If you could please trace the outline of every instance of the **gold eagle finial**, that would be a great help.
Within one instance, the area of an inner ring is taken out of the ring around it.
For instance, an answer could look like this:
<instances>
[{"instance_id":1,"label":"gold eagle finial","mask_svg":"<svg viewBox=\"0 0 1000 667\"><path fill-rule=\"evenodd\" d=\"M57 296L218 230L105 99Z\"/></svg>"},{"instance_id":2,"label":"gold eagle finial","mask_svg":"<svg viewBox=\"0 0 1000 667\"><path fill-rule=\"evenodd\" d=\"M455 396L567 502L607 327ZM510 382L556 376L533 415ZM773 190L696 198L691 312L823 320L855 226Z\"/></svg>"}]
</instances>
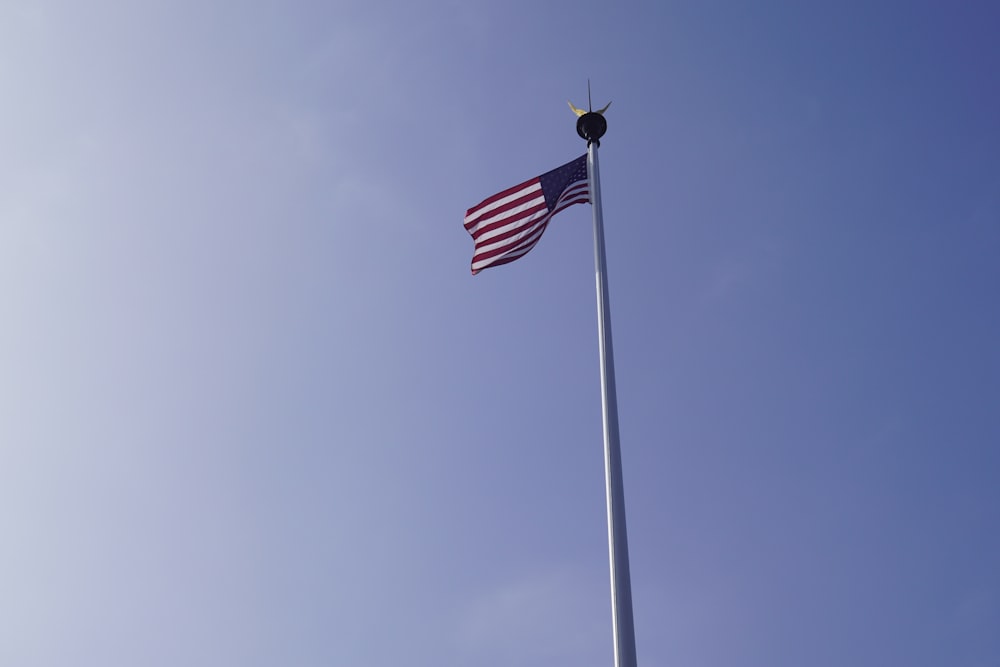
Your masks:
<instances>
[{"instance_id":1,"label":"gold eagle finial","mask_svg":"<svg viewBox=\"0 0 1000 667\"><path fill-rule=\"evenodd\" d=\"M581 109L577 108L572 102L568 101L569 106L574 113L579 117L585 115L588 111ZM596 113L603 116L605 111L607 110L611 103L610 101L606 106L594 113Z\"/></svg>"}]
</instances>

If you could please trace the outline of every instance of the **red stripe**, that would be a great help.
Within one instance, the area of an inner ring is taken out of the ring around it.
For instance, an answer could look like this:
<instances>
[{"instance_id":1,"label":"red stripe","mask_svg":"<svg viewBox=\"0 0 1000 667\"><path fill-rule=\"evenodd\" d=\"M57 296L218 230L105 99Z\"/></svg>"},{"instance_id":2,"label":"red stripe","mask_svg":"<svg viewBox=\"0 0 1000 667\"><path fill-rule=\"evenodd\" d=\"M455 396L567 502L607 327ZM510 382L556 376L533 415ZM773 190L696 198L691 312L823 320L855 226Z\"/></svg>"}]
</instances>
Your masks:
<instances>
[{"instance_id":1,"label":"red stripe","mask_svg":"<svg viewBox=\"0 0 1000 667\"><path fill-rule=\"evenodd\" d=\"M549 216L542 216L529 221L505 232L481 241L477 240L476 247L482 246L493 245L499 242L517 235L528 229L537 226Z\"/></svg>"},{"instance_id":2,"label":"red stripe","mask_svg":"<svg viewBox=\"0 0 1000 667\"><path fill-rule=\"evenodd\" d=\"M559 201L552 212L553 215L572 205L580 203L589 203L589 196L585 192L582 197L571 199L564 201Z\"/></svg>"},{"instance_id":3,"label":"red stripe","mask_svg":"<svg viewBox=\"0 0 1000 667\"><path fill-rule=\"evenodd\" d=\"M544 208L544 203L520 213L516 217L504 218L493 222L481 228L476 228L477 220L469 222L465 226L474 239L478 239L482 234L507 225L518 218L527 215L531 215ZM588 187L586 181L582 181L568 187L557 201L557 206L553 209L552 214L562 209L558 205L569 195L581 195L586 198L579 201L589 202ZM493 217L501 212L514 208L534 198L545 195L539 190L527 194L489 212L489 217ZM582 192L578 193L573 191L582 186Z\"/></svg>"},{"instance_id":4,"label":"red stripe","mask_svg":"<svg viewBox=\"0 0 1000 667\"><path fill-rule=\"evenodd\" d=\"M537 236L529 237L530 241L524 241L522 245L511 250L500 259L505 261L516 259L526 254L538 244L543 235L549 221L547 219L546 223L537 230ZM493 265L497 262L491 262L489 266Z\"/></svg>"},{"instance_id":5,"label":"red stripe","mask_svg":"<svg viewBox=\"0 0 1000 667\"><path fill-rule=\"evenodd\" d=\"M470 234L475 234L482 231L478 226L488 220L491 220L497 216L501 216L501 221L494 220L483 227L484 231L488 226L491 229L496 228L498 222L502 223L502 219L508 217L516 218L524 212L510 212L515 208L524 204L534 199L542 198L542 194L540 190L534 192L528 193L473 219L465 225Z\"/></svg>"},{"instance_id":6,"label":"red stripe","mask_svg":"<svg viewBox=\"0 0 1000 667\"><path fill-rule=\"evenodd\" d=\"M544 227L536 238L535 236L532 241L524 245L515 247L504 253L490 259L486 264L482 264L483 259L473 259L472 266L481 265L477 271L482 269L489 268L495 265L509 262L526 254L536 246L544 231Z\"/></svg>"},{"instance_id":7,"label":"red stripe","mask_svg":"<svg viewBox=\"0 0 1000 667\"><path fill-rule=\"evenodd\" d=\"M528 248L523 252L507 257L502 258L495 261L478 269L472 269L472 275L475 275L485 269L490 268L512 262L518 259L528 252L527 251L532 248Z\"/></svg>"},{"instance_id":8,"label":"red stripe","mask_svg":"<svg viewBox=\"0 0 1000 667\"><path fill-rule=\"evenodd\" d=\"M520 246L528 245L529 250L540 238L551 216L545 216L538 221L535 227L527 236L507 245L476 253L474 249L473 263L499 256L509 252L516 251Z\"/></svg>"},{"instance_id":9,"label":"red stripe","mask_svg":"<svg viewBox=\"0 0 1000 667\"><path fill-rule=\"evenodd\" d=\"M520 257L526 254L538 244L544 233L547 228L548 220L546 224L540 227L535 234L529 237L520 244L513 247L510 250L496 258L483 268L491 267L499 262L504 263Z\"/></svg>"},{"instance_id":10,"label":"red stripe","mask_svg":"<svg viewBox=\"0 0 1000 667\"><path fill-rule=\"evenodd\" d=\"M469 232L476 241L485 234L508 225L517 223L521 219L534 215L540 211L546 210L546 203L543 201L537 205L512 215L508 216L485 225L481 229L471 230Z\"/></svg>"},{"instance_id":11,"label":"red stripe","mask_svg":"<svg viewBox=\"0 0 1000 667\"><path fill-rule=\"evenodd\" d=\"M472 269L472 275L475 275L483 270L515 261L526 253L522 253L516 255L499 259L489 264L484 266L479 269Z\"/></svg>"},{"instance_id":12,"label":"red stripe","mask_svg":"<svg viewBox=\"0 0 1000 667\"><path fill-rule=\"evenodd\" d=\"M542 194L541 189L526 193L522 196L512 200L503 205L484 213L465 223L466 230L475 237L478 234L505 224L503 216L500 221L496 220L486 225L481 229L477 226L488 220L490 220L526 203L532 199L541 198ZM510 215L515 218L522 213L514 213ZM544 208L544 199L541 206Z\"/></svg>"},{"instance_id":13,"label":"red stripe","mask_svg":"<svg viewBox=\"0 0 1000 667\"><path fill-rule=\"evenodd\" d=\"M515 193L519 190L524 189L539 183L539 177L536 177L521 184L511 187L486 199L467 210L466 217L472 215L478 210L496 201Z\"/></svg>"},{"instance_id":14,"label":"red stripe","mask_svg":"<svg viewBox=\"0 0 1000 667\"><path fill-rule=\"evenodd\" d=\"M525 254L537 244L546 228L545 226L541 226L525 238L509 245L486 252L474 255L472 262L474 264L479 264L486 262L484 268L492 265L497 260L509 256L519 256Z\"/></svg>"}]
</instances>

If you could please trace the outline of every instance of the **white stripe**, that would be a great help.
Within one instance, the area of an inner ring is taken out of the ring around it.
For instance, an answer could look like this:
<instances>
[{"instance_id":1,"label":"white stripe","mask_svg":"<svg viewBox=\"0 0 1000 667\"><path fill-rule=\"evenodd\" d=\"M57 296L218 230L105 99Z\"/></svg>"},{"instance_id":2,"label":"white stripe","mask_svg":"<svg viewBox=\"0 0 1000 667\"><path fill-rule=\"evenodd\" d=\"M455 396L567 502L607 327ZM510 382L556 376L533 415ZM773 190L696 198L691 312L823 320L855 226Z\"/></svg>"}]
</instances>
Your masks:
<instances>
[{"instance_id":1,"label":"white stripe","mask_svg":"<svg viewBox=\"0 0 1000 667\"><path fill-rule=\"evenodd\" d=\"M589 195L589 187L587 181L579 181L567 187L561 194L559 199L565 198L579 194Z\"/></svg>"},{"instance_id":2,"label":"white stripe","mask_svg":"<svg viewBox=\"0 0 1000 667\"><path fill-rule=\"evenodd\" d=\"M544 228L546 222L551 218L551 214L545 212L539 217L517 234L507 238L495 240L491 242L477 243L474 248L474 255L478 255L506 246L511 246L509 252L515 249L536 234L539 228Z\"/></svg>"},{"instance_id":3,"label":"white stripe","mask_svg":"<svg viewBox=\"0 0 1000 667\"><path fill-rule=\"evenodd\" d=\"M521 189L480 209L475 209L465 217L465 221L466 225L499 207L535 191L541 192L541 187L540 183L536 182L529 186Z\"/></svg>"},{"instance_id":4,"label":"white stripe","mask_svg":"<svg viewBox=\"0 0 1000 667\"><path fill-rule=\"evenodd\" d=\"M476 246L478 247L487 243L492 239L505 233L513 229L529 224L542 218L549 213L547 209L541 209L533 214L519 217L507 224L492 230L484 234L476 239ZM511 241L517 237L510 237Z\"/></svg>"},{"instance_id":5,"label":"white stripe","mask_svg":"<svg viewBox=\"0 0 1000 667\"><path fill-rule=\"evenodd\" d=\"M586 193L582 193L574 198L560 199L552 210L556 212L563 210L569 206L578 203L590 203L589 195Z\"/></svg>"},{"instance_id":6,"label":"white stripe","mask_svg":"<svg viewBox=\"0 0 1000 667\"><path fill-rule=\"evenodd\" d=\"M524 217L526 220L528 216L522 216L524 212L532 208L537 208L539 204L545 205L544 196L538 196L518 206L488 218L478 221L472 228L468 230L470 234L474 234L487 226L496 222L500 222L507 218ZM497 230L490 230L489 236L495 235ZM545 209L541 211L544 213Z\"/></svg>"},{"instance_id":7,"label":"white stripe","mask_svg":"<svg viewBox=\"0 0 1000 667\"><path fill-rule=\"evenodd\" d=\"M561 194L553 208L554 213L575 203L590 203L589 192L585 181L580 186L576 186L568 188Z\"/></svg>"},{"instance_id":8,"label":"white stripe","mask_svg":"<svg viewBox=\"0 0 1000 667\"><path fill-rule=\"evenodd\" d=\"M521 256L531 250L538 241L545 228L544 224L540 224L527 231L531 232L515 246L506 252L477 262L473 262L472 266L473 270L479 270L487 267L501 260ZM479 254L482 249L477 246L474 254Z\"/></svg>"},{"instance_id":9,"label":"white stripe","mask_svg":"<svg viewBox=\"0 0 1000 667\"><path fill-rule=\"evenodd\" d=\"M474 227L468 230L470 234L474 234L480 229L505 218L516 216L522 212L545 202L544 198L540 192L539 196L519 206L487 219L479 221ZM548 213L547 209L539 211L532 215L517 219L506 225L497 228L477 239L477 244L483 243L489 239L502 234L539 216L543 216ZM574 196L583 198L569 203L585 203L590 201L586 182L581 182L577 185L567 188L556 202L556 206L567 204L567 200Z\"/></svg>"}]
</instances>

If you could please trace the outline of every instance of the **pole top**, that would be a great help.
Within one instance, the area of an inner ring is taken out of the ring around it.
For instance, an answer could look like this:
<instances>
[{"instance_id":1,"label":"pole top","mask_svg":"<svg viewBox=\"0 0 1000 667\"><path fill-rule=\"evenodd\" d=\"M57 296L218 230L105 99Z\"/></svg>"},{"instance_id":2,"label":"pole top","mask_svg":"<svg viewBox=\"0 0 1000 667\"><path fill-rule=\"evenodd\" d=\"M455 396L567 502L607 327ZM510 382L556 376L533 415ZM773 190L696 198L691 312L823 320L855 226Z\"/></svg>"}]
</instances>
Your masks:
<instances>
[{"instance_id":1,"label":"pole top","mask_svg":"<svg viewBox=\"0 0 1000 667\"><path fill-rule=\"evenodd\" d=\"M593 110L585 111L576 107L569 101L570 109L578 116L577 127L577 131L579 136L588 142L588 146L592 143L600 146L600 139L605 133L607 129L607 122L604 117L604 113L610 105L610 102L601 109L594 111Z\"/></svg>"},{"instance_id":2,"label":"pole top","mask_svg":"<svg viewBox=\"0 0 1000 667\"><path fill-rule=\"evenodd\" d=\"M594 112L589 112L578 118L577 125L577 131L579 136L587 141L589 146L592 142L599 146L600 144L600 139L605 133L607 129L607 122L601 113Z\"/></svg>"}]
</instances>

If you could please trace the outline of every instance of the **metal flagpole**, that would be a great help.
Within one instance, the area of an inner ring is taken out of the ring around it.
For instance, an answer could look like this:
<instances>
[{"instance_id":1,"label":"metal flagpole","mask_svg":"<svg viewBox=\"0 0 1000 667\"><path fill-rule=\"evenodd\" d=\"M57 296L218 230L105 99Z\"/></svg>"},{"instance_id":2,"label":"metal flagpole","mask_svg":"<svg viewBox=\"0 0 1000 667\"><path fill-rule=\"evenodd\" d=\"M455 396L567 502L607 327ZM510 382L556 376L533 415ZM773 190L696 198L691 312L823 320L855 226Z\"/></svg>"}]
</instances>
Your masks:
<instances>
[{"instance_id":1,"label":"metal flagpole","mask_svg":"<svg viewBox=\"0 0 1000 667\"><path fill-rule=\"evenodd\" d=\"M578 134L588 142L588 167L589 189L593 210L598 327L601 374L605 464L611 584L612 623L615 659L615 667L637 667L636 657L623 484L613 353L598 160L599 141L606 131L607 125L602 113L590 111L581 115L577 123Z\"/></svg>"}]
</instances>

